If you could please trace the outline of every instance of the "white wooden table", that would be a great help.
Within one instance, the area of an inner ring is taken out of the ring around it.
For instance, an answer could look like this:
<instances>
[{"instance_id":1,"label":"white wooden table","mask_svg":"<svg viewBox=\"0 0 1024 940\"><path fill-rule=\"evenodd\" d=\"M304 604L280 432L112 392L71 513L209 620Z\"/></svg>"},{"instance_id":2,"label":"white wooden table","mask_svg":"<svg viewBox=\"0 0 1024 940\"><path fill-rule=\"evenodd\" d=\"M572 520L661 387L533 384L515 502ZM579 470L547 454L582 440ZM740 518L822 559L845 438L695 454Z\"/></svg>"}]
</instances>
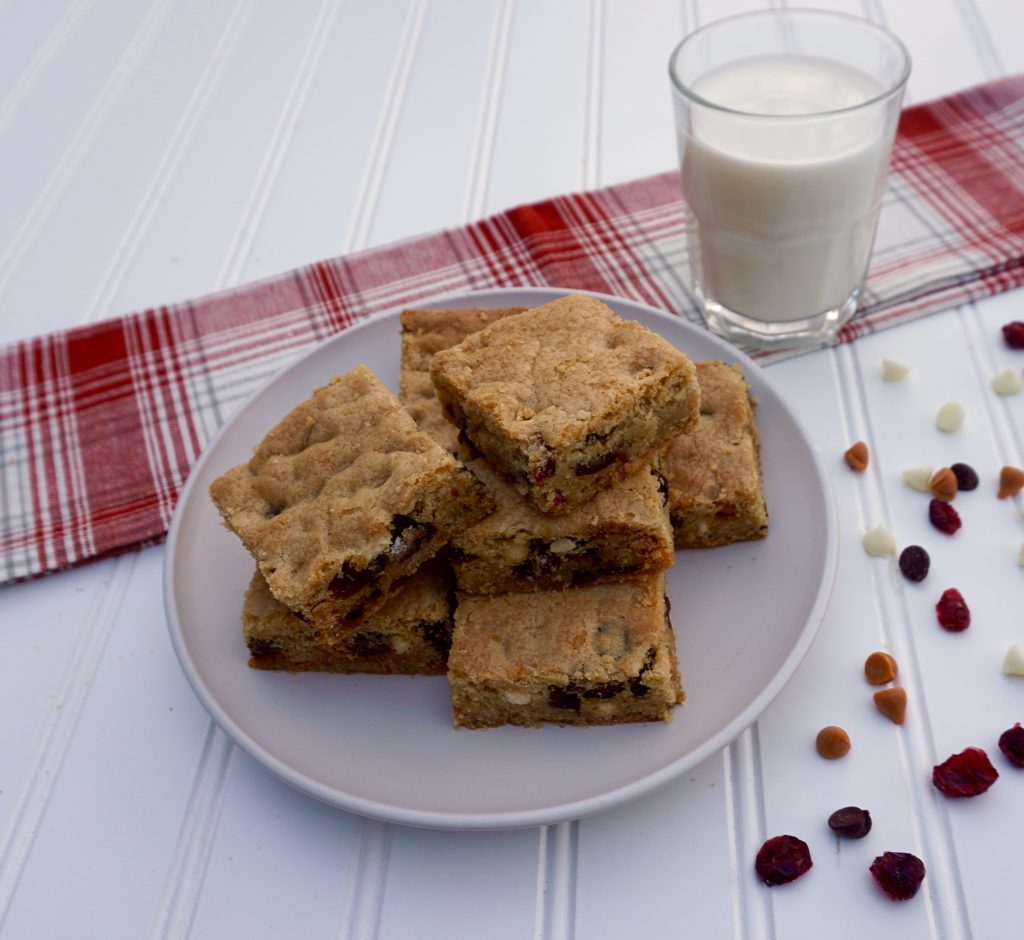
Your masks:
<instances>
[{"instance_id":1,"label":"white wooden table","mask_svg":"<svg viewBox=\"0 0 1024 940\"><path fill-rule=\"evenodd\" d=\"M996 753L998 733L1024 717L1024 680L1001 675L1002 653L1023 636L1020 508L990 493L998 466L1024 463L1024 398L997 399L987 385L996 369L1023 363L999 339L998 325L1024 315L1024 295L1012 293L875 335L850 346L770 366L771 377L796 404L833 473L840 518L840 568L828 614L811 652L775 704L728 748L654 794L605 814L539 829L486 833L423 831L369 821L318 803L275 779L225 738L196 700L170 649L160 595L164 549L158 547L0 590L0 926L4 939L55 937L552 938L665 937L1003 938L1020 935L1024 777ZM519 202L668 169L676 160L666 73L667 53L684 32L719 15L770 5L764 0L493 0L0 0L0 340L6 341L203 293L324 257L459 223ZM908 99L916 102L1024 68L1024 7L1016 0L834 0L816 5L863 14L896 30L915 58ZM899 475L909 465L958 461L982 471L984 493L972 494L969 536L938 542ZM986 747L1003 777L978 800L948 802L928 784L931 765L970 744ZM904 544L927 541L949 584L907 585L890 561L866 557L860 534L886 521ZM768 891L752 875L753 856L766 835L799 834L817 848L813 872L791 886ZM897 728L875 713L860 664L877 647L894 652L910 702L906 726ZM911 903L890 904L866 874L871 858L887 849L916 852L929 868L924 890ZM830 811L851 802L871 809L876 827L867 840L837 845L822 828ZM965 635L946 634L934 623L934 595L949 585L963 590L975 620ZM826 763L813 752L814 733L830 722L847 727L855 747L845 760ZM950 398L964 403L969 419L959 435L939 435L932 416ZM864 476L848 472L840 455L858 437L868 441L874 460ZM908 383L883 384L877 370L884 355L913 365Z\"/></svg>"}]
</instances>

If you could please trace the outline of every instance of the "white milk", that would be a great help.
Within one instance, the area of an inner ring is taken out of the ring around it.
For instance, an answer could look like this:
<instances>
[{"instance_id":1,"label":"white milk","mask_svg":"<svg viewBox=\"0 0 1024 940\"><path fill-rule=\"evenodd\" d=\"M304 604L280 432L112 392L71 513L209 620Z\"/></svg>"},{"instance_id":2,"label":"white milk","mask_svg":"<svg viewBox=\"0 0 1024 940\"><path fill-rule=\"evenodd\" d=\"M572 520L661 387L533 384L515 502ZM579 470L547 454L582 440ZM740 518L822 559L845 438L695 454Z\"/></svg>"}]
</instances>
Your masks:
<instances>
[{"instance_id":1,"label":"white milk","mask_svg":"<svg viewBox=\"0 0 1024 940\"><path fill-rule=\"evenodd\" d=\"M682 149L683 192L698 223L695 260L704 297L748 317L764 321L793 321L839 307L861 282L867 267L890 150L883 106L877 105L840 115L820 113L862 104L884 91L872 78L850 68L810 56L778 55L747 59L709 72L692 86L695 94L729 111L694 106L690 133ZM787 115L766 120L755 115Z\"/></svg>"}]
</instances>

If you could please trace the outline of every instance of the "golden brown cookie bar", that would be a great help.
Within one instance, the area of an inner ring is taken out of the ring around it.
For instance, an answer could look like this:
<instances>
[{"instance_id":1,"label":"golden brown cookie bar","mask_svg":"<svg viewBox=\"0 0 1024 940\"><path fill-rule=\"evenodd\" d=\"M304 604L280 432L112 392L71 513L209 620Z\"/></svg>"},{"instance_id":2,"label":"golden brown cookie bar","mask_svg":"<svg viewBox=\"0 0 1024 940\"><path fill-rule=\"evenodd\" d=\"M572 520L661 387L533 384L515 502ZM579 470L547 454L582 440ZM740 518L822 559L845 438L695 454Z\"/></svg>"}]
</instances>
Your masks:
<instances>
[{"instance_id":1,"label":"golden brown cookie bar","mask_svg":"<svg viewBox=\"0 0 1024 940\"><path fill-rule=\"evenodd\" d=\"M245 596L242 614L243 635L250 653L249 665L257 669L291 671L324 671L348 673L423 674L444 674L451 642L452 612L450 578L442 564L435 560L426 563L388 598L382 607L355 628L338 624L335 642L325 642L322 631L304 622L272 596L265 580L258 570L254 574Z\"/></svg>"},{"instance_id":2,"label":"golden brown cookie bar","mask_svg":"<svg viewBox=\"0 0 1024 940\"><path fill-rule=\"evenodd\" d=\"M677 436L663 449L660 466L668 482L668 497L676 548L709 547L762 538L767 534L768 518L763 495L759 454L759 440L754 407L741 367L714 361L697 363L701 394L700 417L695 428Z\"/></svg>"},{"instance_id":3,"label":"golden brown cookie bar","mask_svg":"<svg viewBox=\"0 0 1024 940\"><path fill-rule=\"evenodd\" d=\"M485 594L546 590L621 580L636 573L661 571L673 565L674 558L672 532L667 509L667 482L654 466L635 474L598 493L594 499L559 516L543 514L496 473L482 457L468 462L469 469L484 482L499 507L493 514L454 537L447 550L461 591Z\"/></svg>"},{"instance_id":4,"label":"golden brown cookie bar","mask_svg":"<svg viewBox=\"0 0 1024 940\"><path fill-rule=\"evenodd\" d=\"M668 615L664 574L640 575L635 581L546 592L486 597L458 594L453 639L448 668L455 726L477 728L508 724L535 726L542 722L582 725L668 720L675 705L683 701L673 631Z\"/></svg>"},{"instance_id":5,"label":"golden brown cookie bar","mask_svg":"<svg viewBox=\"0 0 1024 940\"><path fill-rule=\"evenodd\" d=\"M497 321L451 348L434 354L430 374L447 417L489 461L543 512L563 513L587 501L601 489L646 467L666 438L685 430L697 420L699 393L694 364L666 340L635 322L621 320L604 304L591 296L573 295Z\"/></svg>"},{"instance_id":6,"label":"golden brown cookie bar","mask_svg":"<svg viewBox=\"0 0 1024 940\"><path fill-rule=\"evenodd\" d=\"M522 311L518 307L490 310L405 310L402 315L402 367L400 383L402 401L419 426L465 460L469 468L487 487L499 507L492 515L456 536L448 548L460 589L472 593L498 593L549 589L612 580L637 572L662 570L673 564L673 543L667 508L667 484L657 471L639 472L598 493L594 499L559 517L541 513L480 457L470 458L471 448L457 441L457 430L445 420L428 375L432 356L499 318Z\"/></svg>"},{"instance_id":7,"label":"golden brown cookie bar","mask_svg":"<svg viewBox=\"0 0 1024 940\"><path fill-rule=\"evenodd\" d=\"M456 345L469 335L505 316L524 312L526 308L519 307L434 310L408 309L401 313L401 365L399 398L420 429L429 434L443 447L458 456L462 455L458 439L458 431L445 417L436 397L430 375L430 363L435 353Z\"/></svg>"},{"instance_id":8,"label":"golden brown cookie bar","mask_svg":"<svg viewBox=\"0 0 1024 940\"><path fill-rule=\"evenodd\" d=\"M415 424L396 399L365 366L359 366L316 391L267 434L248 463L232 468L213 482L209 491L224 520L255 558L274 596L294 612L326 630L342 619L357 623L380 606L396 584L437 553L454 534L494 509L484 486Z\"/></svg>"}]
</instances>

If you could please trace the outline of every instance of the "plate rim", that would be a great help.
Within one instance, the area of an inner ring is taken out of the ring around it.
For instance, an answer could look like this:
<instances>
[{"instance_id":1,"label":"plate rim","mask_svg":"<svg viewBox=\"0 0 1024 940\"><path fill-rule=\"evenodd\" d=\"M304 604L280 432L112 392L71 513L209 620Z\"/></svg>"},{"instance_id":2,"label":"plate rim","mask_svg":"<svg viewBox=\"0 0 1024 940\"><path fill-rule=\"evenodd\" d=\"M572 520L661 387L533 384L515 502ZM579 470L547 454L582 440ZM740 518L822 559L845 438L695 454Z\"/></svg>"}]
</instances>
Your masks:
<instances>
[{"instance_id":1,"label":"plate rim","mask_svg":"<svg viewBox=\"0 0 1024 940\"><path fill-rule=\"evenodd\" d=\"M643 302L598 292L555 287L512 287L462 291L452 291L394 306L371 315L320 343L315 343L255 389L211 437L191 469L179 497L168 529L162 581L165 618L175 656L192 690L219 728L235 743L272 774L297 789L328 804L369 818L421 828L457 830L496 830L532 827L585 817L627 803L657 789L727 746L756 721L795 674L819 631L836 581L839 539L836 502L832 480L820 452L799 414L759 365L745 353L708 331L700 335L719 348L724 358L739 362L745 370L752 370L783 406L806 444L822 488L825 517L825 555L821 578L806 622L780 668L747 706L703 743L656 770L620 786L585 797L540 808L467 813L416 809L380 802L340 790L290 766L253 739L225 710L200 676L189 655L174 599L174 588L178 539L201 470L238 415L287 374L300 367L326 343L340 342L381 319L395 316L408 307L438 307L443 304L467 306L509 306L512 297L529 298L538 305L566 295L587 294L615 307L623 304L689 329L701 329L683 318L653 307Z\"/></svg>"}]
</instances>

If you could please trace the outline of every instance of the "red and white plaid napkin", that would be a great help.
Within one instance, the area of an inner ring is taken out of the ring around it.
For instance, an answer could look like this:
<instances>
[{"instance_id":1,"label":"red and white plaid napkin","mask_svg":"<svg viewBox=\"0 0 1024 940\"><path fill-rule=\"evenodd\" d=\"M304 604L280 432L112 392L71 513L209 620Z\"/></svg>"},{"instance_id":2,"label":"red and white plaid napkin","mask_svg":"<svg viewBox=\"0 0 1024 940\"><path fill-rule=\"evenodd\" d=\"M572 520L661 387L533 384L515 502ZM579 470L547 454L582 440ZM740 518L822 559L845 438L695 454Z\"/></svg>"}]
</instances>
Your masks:
<instances>
[{"instance_id":1,"label":"red and white plaid napkin","mask_svg":"<svg viewBox=\"0 0 1024 940\"><path fill-rule=\"evenodd\" d=\"M505 286L557 286L616 294L700 321L689 285L684 221L676 172L518 207L470 225L319 263L227 292L13 344L0 349L0 583L22 579L158 540L165 534L179 492L198 454L225 418L274 373L309 347L371 313L450 292ZM1024 76L1016 76L908 110L903 114L863 307L836 340L849 342L864 333L1024 284Z\"/></svg>"}]
</instances>

